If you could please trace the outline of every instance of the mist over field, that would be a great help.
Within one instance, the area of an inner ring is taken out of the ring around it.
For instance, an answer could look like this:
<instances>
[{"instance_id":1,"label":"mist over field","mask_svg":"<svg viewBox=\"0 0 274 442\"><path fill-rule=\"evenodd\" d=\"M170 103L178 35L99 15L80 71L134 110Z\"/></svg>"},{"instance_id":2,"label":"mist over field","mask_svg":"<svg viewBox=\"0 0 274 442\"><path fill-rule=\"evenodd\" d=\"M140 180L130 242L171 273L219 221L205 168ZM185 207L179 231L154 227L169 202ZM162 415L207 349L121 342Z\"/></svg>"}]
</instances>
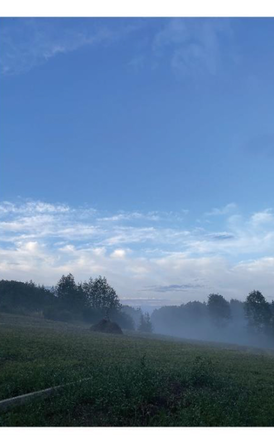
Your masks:
<instances>
[{"instance_id":1,"label":"mist over field","mask_svg":"<svg viewBox=\"0 0 274 442\"><path fill-rule=\"evenodd\" d=\"M274 342L271 338L264 335L253 333L248 326L248 321L244 314L242 304L239 308L240 311L233 315L227 323L217 326L209 315L204 306L201 307L202 312L199 313L188 311L188 305L181 307L164 307L152 313L152 323L154 328L154 332L160 334L179 337L185 339L205 341L210 341L222 343L232 343L240 345L267 348L274 348Z\"/></svg>"}]
</instances>

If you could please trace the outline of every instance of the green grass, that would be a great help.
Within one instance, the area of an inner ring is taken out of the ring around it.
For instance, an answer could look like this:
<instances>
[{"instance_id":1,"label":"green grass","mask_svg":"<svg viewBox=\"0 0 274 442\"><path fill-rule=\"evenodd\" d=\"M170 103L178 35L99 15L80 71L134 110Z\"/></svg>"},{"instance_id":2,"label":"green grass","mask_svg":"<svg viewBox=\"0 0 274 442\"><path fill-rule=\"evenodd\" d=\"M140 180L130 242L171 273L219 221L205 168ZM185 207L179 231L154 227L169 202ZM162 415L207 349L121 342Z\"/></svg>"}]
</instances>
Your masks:
<instances>
[{"instance_id":1,"label":"green grass","mask_svg":"<svg viewBox=\"0 0 274 442\"><path fill-rule=\"evenodd\" d=\"M0 400L84 378L91 377L89 381L67 387L57 395L46 399L35 399L30 403L0 413L0 426L274 426L274 354L270 351L259 350L229 345L225 346L144 336L133 334L121 336L112 336L90 332L88 326L59 323L32 317L23 317L1 314L0 319Z\"/></svg>"}]
</instances>

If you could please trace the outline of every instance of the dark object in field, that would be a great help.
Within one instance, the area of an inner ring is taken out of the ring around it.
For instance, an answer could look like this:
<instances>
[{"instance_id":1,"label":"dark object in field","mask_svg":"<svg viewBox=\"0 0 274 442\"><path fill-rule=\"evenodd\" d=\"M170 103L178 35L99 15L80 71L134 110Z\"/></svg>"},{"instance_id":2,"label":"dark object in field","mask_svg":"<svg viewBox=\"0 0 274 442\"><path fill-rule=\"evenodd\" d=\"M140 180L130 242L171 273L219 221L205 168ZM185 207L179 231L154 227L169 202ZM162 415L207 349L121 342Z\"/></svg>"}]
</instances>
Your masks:
<instances>
[{"instance_id":1,"label":"dark object in field","mask_svg":"<svg viewBox=\"0 0 274 442\"><path fill-rule=\"evenodd\" d=\"M106 319L103 319L98 322L98 323L91 326L90 330L96 332L110 333L117 334L123 334L123 333L119 325L116 323Z\"/></svg>"}]
</instances>

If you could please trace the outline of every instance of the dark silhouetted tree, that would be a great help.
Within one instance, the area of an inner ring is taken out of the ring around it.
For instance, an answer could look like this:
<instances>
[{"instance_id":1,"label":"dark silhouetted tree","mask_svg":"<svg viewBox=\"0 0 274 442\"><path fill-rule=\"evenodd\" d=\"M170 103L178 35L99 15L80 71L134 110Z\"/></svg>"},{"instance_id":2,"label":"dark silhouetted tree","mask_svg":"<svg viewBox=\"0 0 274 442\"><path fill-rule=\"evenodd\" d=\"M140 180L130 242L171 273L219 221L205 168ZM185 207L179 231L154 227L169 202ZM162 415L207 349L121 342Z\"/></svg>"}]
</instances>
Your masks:
<instances>
[{"instance_id":1,"label":"dark silhouetted tree","mask_svg":"<svg viewBox=\"0 0 274 442\"><path fill-rule=\"evenodd\" d=\"M231 312L229 302L225 300L223 296L218 294L210 294L208 298L208 301L207 306L209 315L211 318L214 324L219 327L222 326L226 325L229 320L231 317Z\"/></svg>"},{"instance_id":2,"label":"dark silhouetted tree","mask_svg":"<svg viewBox=\"0 0 274 442\"><path fill-rule=\"evenodd\" d=\"M271 326L272 320L271 307L269 303L265 299L265 298L260 291L254 291L250 292L246 299L245 304L245 312L248 323L251 328L258 333L268 333Z\"/></svg>"},{"instance_id":3,"label":"dark silhouetted tree","mask_svg":"<svg viewBox=\"0 0 274 442\"><path fill-rule=\"evenodd\" d=\"M78 313L86 306L87 302L86 296L83 289L82 289L81 285L76 285L74 277L70 272L67 276L63 275L57 284L55 292L58 299L61 303L63 307L70 311L74 313Z\"/></svg>"},{"instance_id":4,"label":"dark silhouetted tree","mask_svg":"<svg viewBox=\"0 0 274 442\"><path fill-rule=\"evenodd\" d=\"M96 310L104 311L105 315L109 315L111 311L117 311L121 309L121 304L120 304L118 296L115 291L108 283L105 277L100 276L93 280L92 278L87 282L81 284L81 288L85 294L89 307Z\"/></svg>"},{"instance_id":5,"label":"dark silhouetted tree","mask_svg":"<svg viewBox=\"0 0 274 442\"><path fill-rule=\"evenodd\" d=\"M207 315L207 308L206 304L198 301L193 301L189 302L183 306L184 310L185 321L187 319L193 323L193 322L198 321L202 321Z\"/></svg>"}]
</instances>

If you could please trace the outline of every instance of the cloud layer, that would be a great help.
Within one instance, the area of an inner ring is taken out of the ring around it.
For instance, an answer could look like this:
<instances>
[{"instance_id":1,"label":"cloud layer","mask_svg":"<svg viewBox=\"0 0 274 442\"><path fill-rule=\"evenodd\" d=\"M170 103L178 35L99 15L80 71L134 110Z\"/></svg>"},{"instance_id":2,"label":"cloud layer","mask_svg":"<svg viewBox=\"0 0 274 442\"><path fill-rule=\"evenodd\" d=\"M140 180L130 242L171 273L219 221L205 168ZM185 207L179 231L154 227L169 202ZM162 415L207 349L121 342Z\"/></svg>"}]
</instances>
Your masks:
<instances>
[{"instance_id":1,"label":"cloud layer","mask_svg":"<svg viewBox=\"0 0 274 442\"><path fill-rule=\"evenodd\" d=\"M124 211L116 213L99 212L90 207L71 207L65 204L55 204L39 201L18 201L16 202L1 202L0 207L0 276L5 279L32 280L49 285L55 284L62 274L72 272L79 281L94 276L105 275L122 298L131 299L136 305L136 300L154 299L153 303L180 303L195 299L205 300L209 292L219 292L228 298L235 297L243 299L251 289L261 289L271 300L274 271L274 216L271 209L253 213L243 217L235 204L230 204L222 208L210 210L199 218L199 223L191 220L191 215L184 209L181 213Z\"/></svg>"}]
</instances>

